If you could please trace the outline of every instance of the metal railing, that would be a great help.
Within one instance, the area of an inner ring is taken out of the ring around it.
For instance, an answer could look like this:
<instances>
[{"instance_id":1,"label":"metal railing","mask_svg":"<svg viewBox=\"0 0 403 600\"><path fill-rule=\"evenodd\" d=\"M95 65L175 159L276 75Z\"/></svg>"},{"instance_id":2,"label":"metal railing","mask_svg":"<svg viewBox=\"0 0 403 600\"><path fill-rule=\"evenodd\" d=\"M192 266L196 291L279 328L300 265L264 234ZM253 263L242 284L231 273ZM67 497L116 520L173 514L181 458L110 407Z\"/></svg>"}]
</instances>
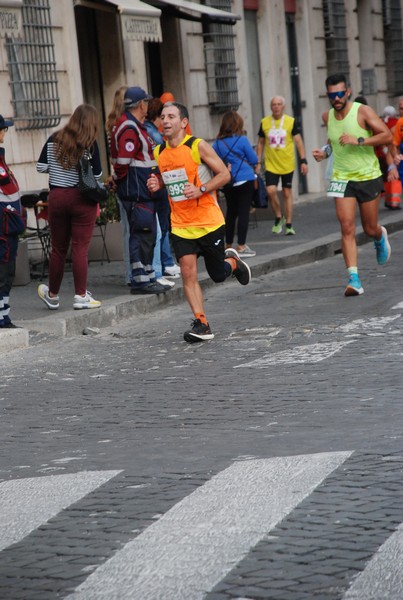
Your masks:
<instances>
[{"instance_id":1,"label":"metal railing","mask_svg":"<svg viewBox=\"0 0 403 600\"><path fill-rule=\"evenodd\" d=\"M212 112L221 113L231 109L237 110L239 106L238 87L236 72L236 64L234 40L235 36L232 25L220 23L206 23L203 29L204 47L206 71L208 100ZM231 11L231 0L206 0L205 4L222 10Z\"/></svg>"},{"instance_id":2,"label":"metal railing","mask_svg":"<svg viewBox=\"0 0 403 600\"><path fill-rule=\"evenodd\" d=\"M23 32L22 38L6 37L6 46L15 123L18 130L29 130L56 127L61 121L56 63L50 14L49 0L24 0L22 8Z\"/></svg>"}]
</instances>

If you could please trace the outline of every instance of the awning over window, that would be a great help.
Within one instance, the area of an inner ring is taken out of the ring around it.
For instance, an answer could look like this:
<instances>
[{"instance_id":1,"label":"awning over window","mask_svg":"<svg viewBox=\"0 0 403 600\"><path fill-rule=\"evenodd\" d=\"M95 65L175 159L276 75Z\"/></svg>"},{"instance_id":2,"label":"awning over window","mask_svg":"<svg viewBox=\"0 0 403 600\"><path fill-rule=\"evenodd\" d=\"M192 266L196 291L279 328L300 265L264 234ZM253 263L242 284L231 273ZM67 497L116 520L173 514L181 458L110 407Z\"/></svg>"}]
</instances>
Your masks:
<instances>
[{"instance_id":1,"label":"awning over window","mask_svg":"<svg viewBox=\"0 0 403 600\"><path fill-rule=\"evenodd\" d=\"M107 0L108 3L115 5L120 13L124 14L128 14L137 16L141 16L160 17L161 10L155 7L149 5L140 0Z\"/></svg>"},{"instance_id":2,"label":"awning over window","mask_svg":"<svg viewBox=\"0 0 403 600\"><path fill-rule=\"evenodd\" d=\"M157 42L162 42L162 37L160 21L161 10L155 7L145 3L140 0L108 0L109 3L115 5L121 14L122 30L122 35L124 40L144 41Z\"/></svg>"},{"instance_id":3,"label":"awning over window","mask_svg":"<svg viewBox=\"0 0 403 600\"><path fill-rule=\"evenodd\" d=\"M160 22L161 9L145 3L140 0L107 0L103 1L89 0L74 0L74 5L89 8L96 10L111 11L116 10L121 14L122 34L123 40L130 40L148 42L162 42L162 36Z\"/></svg>"},{"instance_id":4,"label":"awning over window","mask_svg":"<svg viewBox=\"0 0 403 600\"><path fill-rule=\"evenodd\" d=\"M234 25L236 21L241 19L240 15L211 7L206 5L196 3L189 0L144 0L149 4L155 7L163 9L167 14L192 21L201 21L206 20L210 22L230 24Z\"/></svg>"},{"instance_id":5,"label":"awning over window","mask_svg":"<svg viewBox=\"0 0 403 600\"><path fill-rule=\"evenodd\" d=\"M24 0L0 0L0 8L5 8L5 7L9 8L22 7L23 1Z\"/></svg>"}]
</instances>

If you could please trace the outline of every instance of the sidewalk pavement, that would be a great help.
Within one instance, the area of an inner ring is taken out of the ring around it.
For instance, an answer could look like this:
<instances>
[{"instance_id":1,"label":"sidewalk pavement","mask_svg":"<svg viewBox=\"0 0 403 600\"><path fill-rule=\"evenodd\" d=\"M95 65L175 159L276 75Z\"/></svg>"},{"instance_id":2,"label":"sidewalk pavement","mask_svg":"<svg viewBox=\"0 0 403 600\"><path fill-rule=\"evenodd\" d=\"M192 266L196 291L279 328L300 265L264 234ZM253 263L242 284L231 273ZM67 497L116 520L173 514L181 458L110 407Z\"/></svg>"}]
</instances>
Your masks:
<instances>
[{"instance_id":1,"label":"sidewalk pavement","mask_svg":"<svg viewBox=\"0 0 403 600\"><path fill-rule=\"evenodd\" d=\"M125 283L123 262L116 261L110 263L90 262L88 277L88 288L96 299L103 301L100 309L84 310L74 310L72 306L74 292L71 268L67 267L60 294L60 308L56 311L49 311L36 293L41 280L32 280L27 285L13 287L11 293L11 318L21 329L0 329L0 352L26 347L41 335L59 337L66 337L86 333L131 318L184 301L181 279L176 279L174 288L163 295L133 296ZM257 252L257 257L246 259L251 267L253 278L271 271L313 262L341 253L340 229L335 213L333 200L321 194L306 194L295 201L293 225L296 230L296 236L272 235L273 214L270 209L258 209L251 219L247 244ZM386 209L382 203L379 210L379 221L391 233L403 229L403 211ZM201 258L199 262L201 286L205 288L215 285L208 277ZM373 243L358 226L357 231L357 244ZM341 287L346 283L341 272Z\"/></svg>"}]
</instances>

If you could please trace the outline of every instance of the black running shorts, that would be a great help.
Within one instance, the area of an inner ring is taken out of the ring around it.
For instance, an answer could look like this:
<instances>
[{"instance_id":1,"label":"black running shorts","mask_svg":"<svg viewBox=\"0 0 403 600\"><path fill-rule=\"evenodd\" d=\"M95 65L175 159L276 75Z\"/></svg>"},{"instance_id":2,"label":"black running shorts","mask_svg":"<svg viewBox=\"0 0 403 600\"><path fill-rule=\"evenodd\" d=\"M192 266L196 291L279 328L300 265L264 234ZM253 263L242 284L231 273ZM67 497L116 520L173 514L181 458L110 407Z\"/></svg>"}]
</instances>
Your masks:
<instances>
[{"instance_id":1,"label":"black running shorts","mask_svg":"<svg viewBox=\"0 0 403 600\"><path fill-rule=\"evenodd\" d=\"M213 281L218 282L224 281L228 275L228 271L225 265L225 226L223 225L216 230L204 236L194 239L188 239L180 237L171 233L171 239L176 258L177 260L186 255L193 254L204 257L206 269L209 275Z\"/></svg>"},{"instance_id":2,"label":"black running shorts","mask_svg":"<svg viewBox=\"0 0 403 600\"><path fill-rule=\"evenodd\" d=\"M292 188L292 182L294 171L282 175L270 172L271 171L266 171L265 176L266 186L273 186L277 187L281 177L282 188Z\"/></svg>"},{"instance_id":3,"label":"black running shorts","mask_svg":"<svg viewBox=\"0 0 403 600\"><path fill-rule=\"evenodd\" d=\"M384 186L382 176L379 178L367 181L349 181L345 190L344 195L345 198L349 198L351 197L356 198L358 203L364 203L376 199L383 190Z\"/></svg>"}]
</instances>

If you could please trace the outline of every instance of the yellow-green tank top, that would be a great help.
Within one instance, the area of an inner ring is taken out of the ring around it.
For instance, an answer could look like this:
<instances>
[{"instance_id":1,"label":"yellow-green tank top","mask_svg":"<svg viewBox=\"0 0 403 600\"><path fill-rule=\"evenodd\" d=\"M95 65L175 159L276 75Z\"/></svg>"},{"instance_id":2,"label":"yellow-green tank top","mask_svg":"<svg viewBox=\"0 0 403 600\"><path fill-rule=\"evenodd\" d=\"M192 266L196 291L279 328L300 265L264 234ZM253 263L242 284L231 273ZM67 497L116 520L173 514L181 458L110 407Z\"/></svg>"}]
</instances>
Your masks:
<instances>
[{"instance_id":1,"label":"yellow-green tank top","mask_svg":"<svg viewBox=\"0 0 403 600\"><path fill-rule=\"evenodd\" d=\"M334 115L335 111L331 109L328 116L328 137L331 142L333 151L334 159L332 179L338 181L364 181L376 179L381 176L381 172L378 159L375 154L373 146L355 146L349 145L341 146L339 142L340 137L344 132L357 138L361 137L366 138L372 136L372 132L361 128L357 121L358 110L361 105L360 103L354 102L349 112L343 120L337 120Z\"/></svg>"}]
</instances>

